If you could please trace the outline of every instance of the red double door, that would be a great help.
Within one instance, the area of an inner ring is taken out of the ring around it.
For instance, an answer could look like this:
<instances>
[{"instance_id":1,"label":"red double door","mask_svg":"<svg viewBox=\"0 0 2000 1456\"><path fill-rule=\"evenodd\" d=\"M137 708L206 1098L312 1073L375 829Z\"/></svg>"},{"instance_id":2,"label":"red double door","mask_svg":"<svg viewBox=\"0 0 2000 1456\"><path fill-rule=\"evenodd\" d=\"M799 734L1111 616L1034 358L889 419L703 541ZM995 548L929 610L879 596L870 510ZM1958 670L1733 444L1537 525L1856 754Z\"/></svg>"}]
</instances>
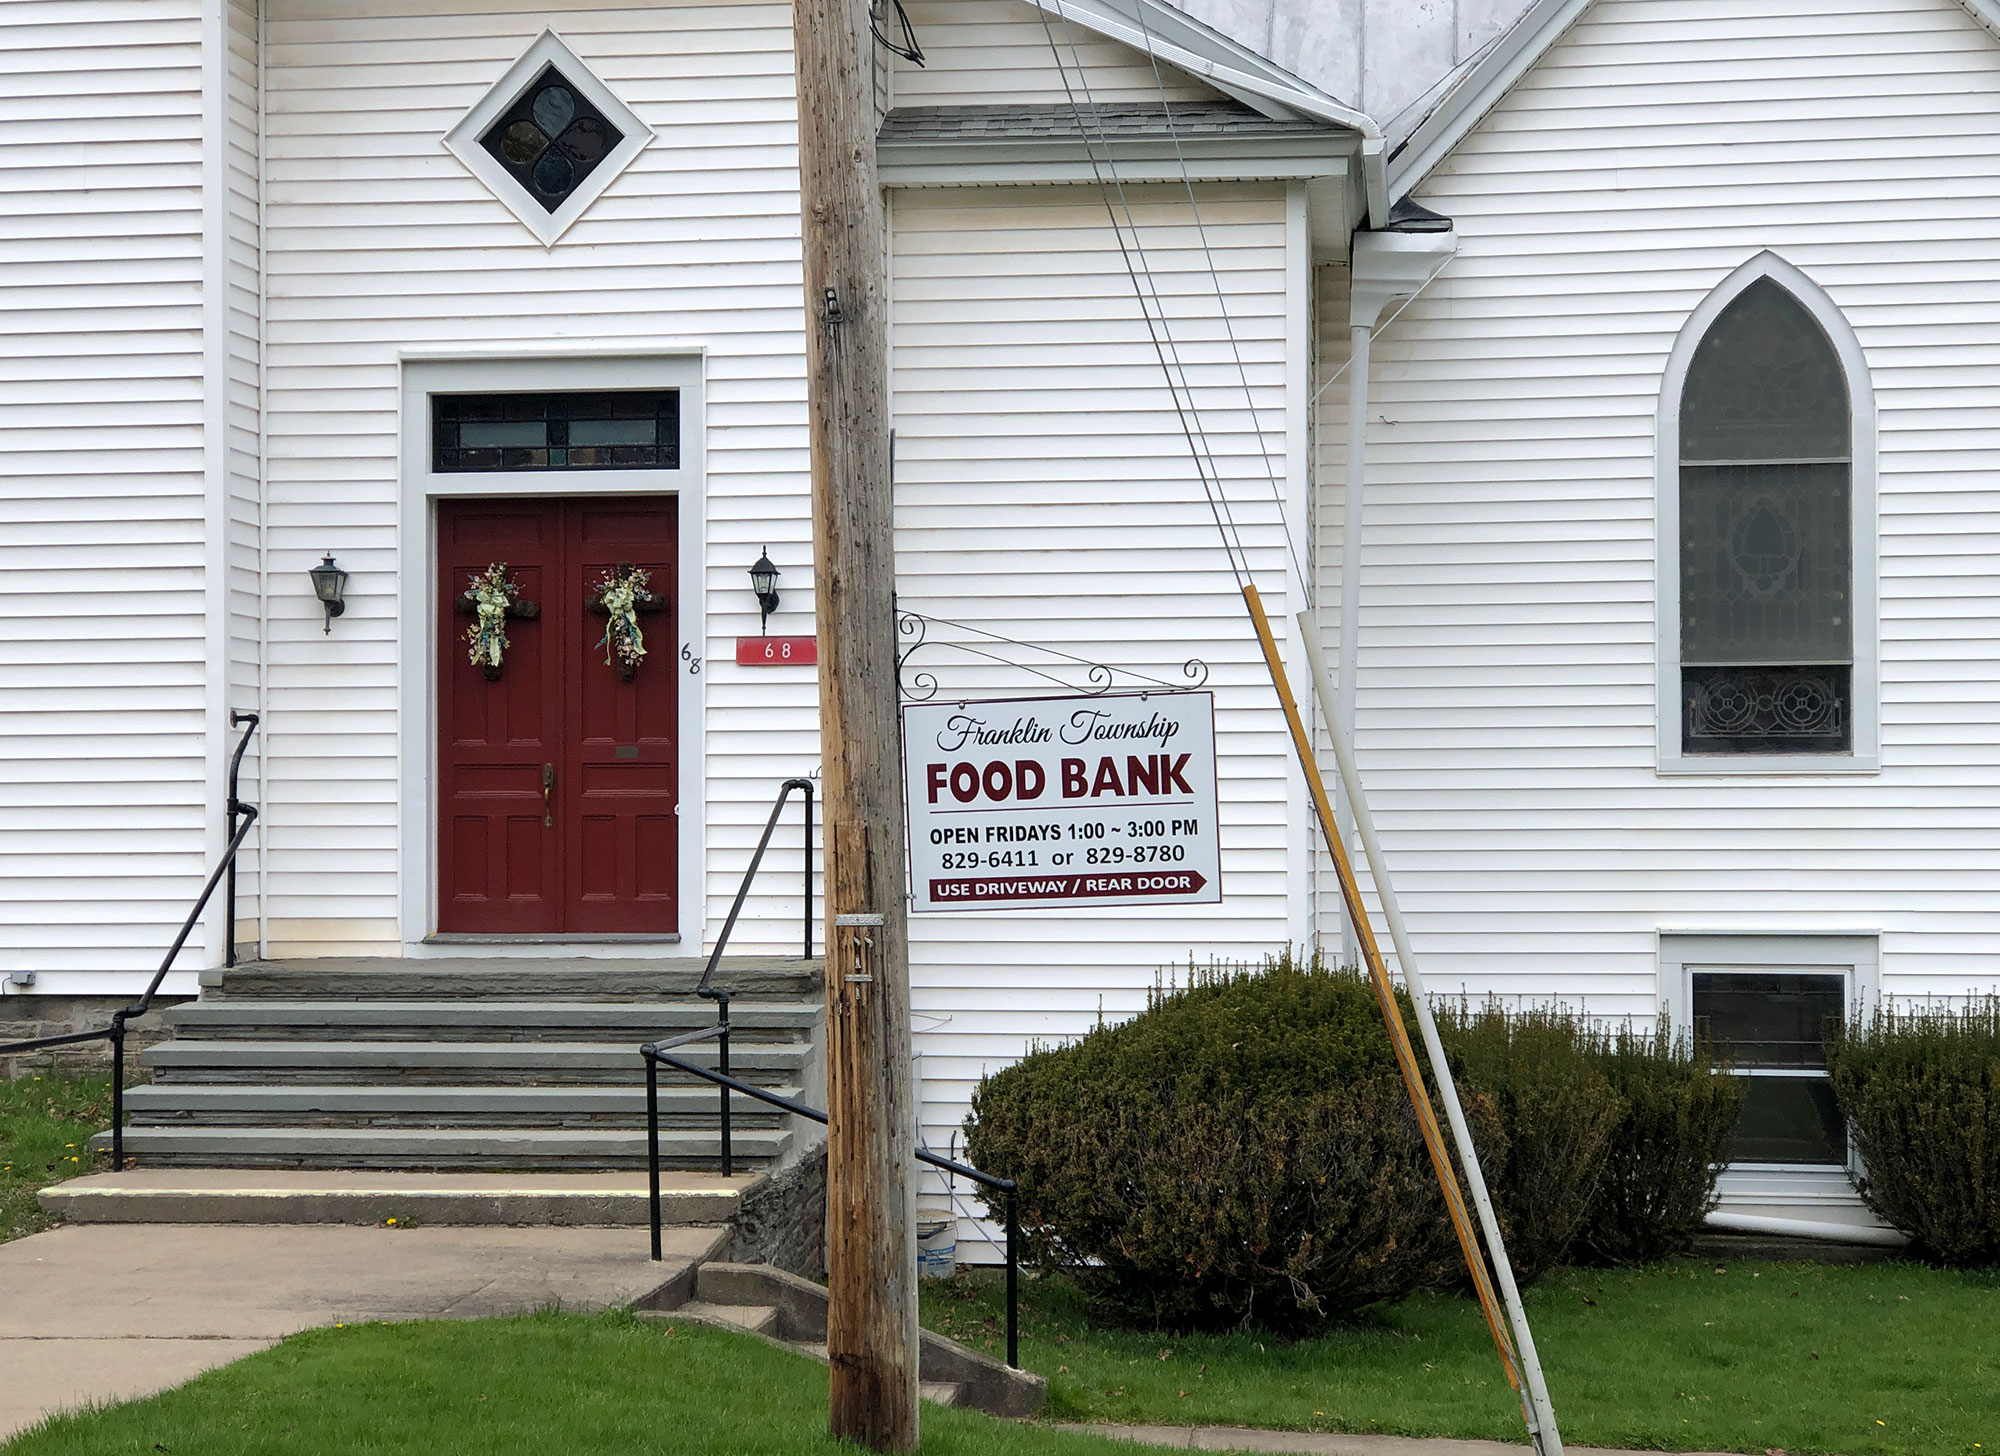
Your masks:
<instances>
[{"instance_id":1,"label":"red double door","mask_svg":"<svg viewBox=\"0 0 2000 1456\"><path fill-rule=\"evenodd\" d=\"M672 933L678 929L676 524L674 499L446 501L438 506L440 932L509 934ZM496 672L471 663L466 632L475 620L461 600L472 577L501 562L538 614L509 616L504 660ZM605 614L594 609L603 579L625 561L647 570L657 605L637 615L646 654L627 678L606 661Z\"/></svg>"}]
</instances>

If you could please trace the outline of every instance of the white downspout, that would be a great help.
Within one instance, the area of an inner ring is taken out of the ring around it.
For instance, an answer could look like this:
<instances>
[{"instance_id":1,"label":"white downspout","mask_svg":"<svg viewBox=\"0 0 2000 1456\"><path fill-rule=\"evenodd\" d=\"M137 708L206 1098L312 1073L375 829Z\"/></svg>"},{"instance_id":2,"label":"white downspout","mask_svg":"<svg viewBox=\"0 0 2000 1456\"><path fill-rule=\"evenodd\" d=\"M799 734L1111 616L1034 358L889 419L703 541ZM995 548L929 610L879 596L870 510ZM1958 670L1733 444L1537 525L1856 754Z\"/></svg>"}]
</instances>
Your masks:
<instances>
[{"instance_id":1,"label":"white downspout","mask_svg":"<svg viewBox=\"0 0 2000 1456\"><path fill-rule=\"evenodd\" d=\"M1330 732L1352 744L1356 727L1360 614L1372 336L1391 303L1412 298L1431 282L1455 254L1457 241L1446 220L1427 213L1433 224L1422 231L1365 231L1354 234L1351 257L1346 462L1343 509L1339 628L1335 695L1331 704L1323 704L1331 715ZM1337 805L1340 834L1349 845L1354 841L1354 815L1343 790ZM1341 963L1357 964L1360 954L1351 925L1342 924Z\"/></svg>"},{"instance_id":2,"label":"white downspout","mask_svg":"<svg viewBox=\"0 0 2000 1456\"><path fill-rule=\"evenodd\" d=\"M1908 1236L1894 1229L1879 1226L1836 1223L1772 1216L1743 1214L1715 1211L1707 1214L1705 1227L1729 1231L1786 1236L1838 1243L1901 1248L1910 1242Z\"/></svg>"},{"instance_id":3,"label":"white downspout","mask_svg":"<svg viewBox=\"0 0 2000 1456\"><path fill-rule=\"evenodd\" d=\"M1359 627L1366 458L1366 420L1369 394L1371 342L1375 315L1364 322L1351 323L1348 374L1346 462L1343 504L1337 688L1332 705L1331 733L1352 742L1357 702ZM1357 964L1360 954L1352 925L1342 920L1341 964ZM1344 842L1353 842L1353 816L1343 788L1337 804L1340 831Z\"/></svg>"}]
</instances>

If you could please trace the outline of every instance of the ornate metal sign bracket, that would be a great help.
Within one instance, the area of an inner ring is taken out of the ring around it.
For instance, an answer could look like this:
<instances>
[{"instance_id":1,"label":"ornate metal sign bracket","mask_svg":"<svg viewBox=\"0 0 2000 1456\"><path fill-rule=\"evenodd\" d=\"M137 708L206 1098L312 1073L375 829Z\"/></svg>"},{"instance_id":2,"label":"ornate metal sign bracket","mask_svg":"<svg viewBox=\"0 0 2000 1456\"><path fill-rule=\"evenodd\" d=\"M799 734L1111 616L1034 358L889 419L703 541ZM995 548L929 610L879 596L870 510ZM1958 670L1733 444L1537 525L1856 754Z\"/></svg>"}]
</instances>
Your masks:
<instances>
[{"instance_id":1,"label":"ornate metal sign bracket","mask_svg":"<svg viewBox=\"0 0 2000 1456\"><path fill-rule=\"evenodd\" d=\"M923 648L953 651L1018 670L1069 693L1096 696L1120 688L1174 692L1200 688L1206 684L1211 670L1203 660L1191 657L1181 667L1185 681L1176 683L1128 668L1115 667L1042 644L1024 642L982 627L899 608L897 627L901 647L897 667L899 693L906 702L926 702L937 696L941 683L929 669L910 670L911 658ZM960 639L932 637L931 628L950 628ZM1039 663L1022 659L1025 653L1040 654L1045 660Z\"/></svg>"}]
</instances>

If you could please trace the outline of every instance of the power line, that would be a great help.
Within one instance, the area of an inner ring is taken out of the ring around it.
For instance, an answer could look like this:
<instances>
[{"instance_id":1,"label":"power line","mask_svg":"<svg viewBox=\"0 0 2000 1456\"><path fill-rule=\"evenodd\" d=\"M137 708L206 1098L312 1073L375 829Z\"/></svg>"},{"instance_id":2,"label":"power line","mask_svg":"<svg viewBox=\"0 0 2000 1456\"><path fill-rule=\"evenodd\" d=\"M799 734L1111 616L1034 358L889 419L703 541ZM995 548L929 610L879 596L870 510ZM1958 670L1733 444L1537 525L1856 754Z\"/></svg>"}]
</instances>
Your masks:
<instances>
[{"instance_id":1,"label":"power line","mask_svg":"<svg viewBox=\"0 0 2000 1456\"><path fill-rule=\"evenodd\" d=\"M1046 10L1038 8L1044 32L1128 275L1137 296L1148 333L1219 534L1233 576L1239 588L1250 578L1248 561L1229 501L1200 425L1199 410L1171 336L1129 198L1117 170L1073 35L1069 43L1086 100L1080 106ZM1106 154L1101 165L1083 111L1088 105ZM1131 228L1133 245L1128 248L1124 231ZM1122 227L1118 218L1121 208L1126 218ZM1105 175L1107 166L1112 176L1108 187Z\"/></svg>"},{"instance_id":2,"label":"power line","mask_svg":"<svg viewBox=\"0 0 2000 1456\"><path fill-rule=\"evenodd\" d=\"M1258 441L1279 522L1305 604L1311 605L1311 584L1291 528L1279 470L1275 469L1260 416L1192 180L1150 30L1146 20L1147 0L1135 0L1135 13L1188 200L1211 283L1249 413L1252 430Z\"/></svg>"}]
</instances>

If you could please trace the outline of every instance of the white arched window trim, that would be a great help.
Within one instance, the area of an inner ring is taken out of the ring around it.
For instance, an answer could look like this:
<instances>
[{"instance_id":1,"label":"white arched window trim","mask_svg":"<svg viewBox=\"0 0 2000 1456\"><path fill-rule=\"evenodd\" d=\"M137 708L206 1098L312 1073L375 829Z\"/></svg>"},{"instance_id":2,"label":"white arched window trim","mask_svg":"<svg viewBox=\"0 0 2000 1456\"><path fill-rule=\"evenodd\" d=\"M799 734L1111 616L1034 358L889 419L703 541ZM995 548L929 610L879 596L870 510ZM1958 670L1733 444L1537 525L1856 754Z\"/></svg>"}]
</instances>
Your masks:
<instances>
[{"instance_id":1,"label":"white arched window trim","mask_svg":"<svg viewBox=\"0 0 2000 1456\"><path fill-rule=\"evenodd\" d=\"M1707 295L1684 323L1667 361L1660 394L1657 441L1657 592L1659 628L1657 690L1659 768L1662 773L1760 777L1868 773L1880 770L1876 405L1865 356L1845 317L1817 283L1773 252L1763 251L1736 268ZM1754 282L1767 278L1786 290L1818 321L1841 361L1849 388L1852 437L1851 492L1852 513L1853 752L1842 754L1688 756L1683 753L1681 701L1680 476L1680 406L1688 368L1698 345L1727 305Z\"/></svg>"}]
</instances>

